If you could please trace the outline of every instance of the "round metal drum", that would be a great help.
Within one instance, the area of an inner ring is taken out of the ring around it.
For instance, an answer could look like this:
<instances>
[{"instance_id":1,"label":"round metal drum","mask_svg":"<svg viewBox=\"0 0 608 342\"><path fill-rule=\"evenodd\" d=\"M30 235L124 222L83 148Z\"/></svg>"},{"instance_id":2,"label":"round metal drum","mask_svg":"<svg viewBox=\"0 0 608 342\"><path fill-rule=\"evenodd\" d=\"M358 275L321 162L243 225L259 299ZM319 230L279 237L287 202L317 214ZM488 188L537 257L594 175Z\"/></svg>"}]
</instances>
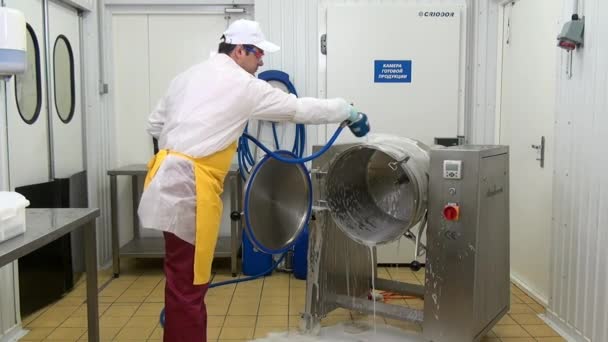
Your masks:
<instances>
[{"instance_id":1,"label":"round metal drum","mask_svg":"<svg viewBox=\"0 0 608 342\"><path fill-rule=\"evenodd\" d=\"M365 245L377 245L391 242L399 238L423 218L426 210L429 161L429 148L420 142L407 138L380 136L371 139L366 143L351 147L336 157L329 168L326 180L326 189L327 201L333 218L339 228L352 239Z\"/></svg>"},{"instance_id":2,"label":"round metal drum","mask_svg":"<svg viewBox=\"0 0 608 342\"><path fill-rule=\"evenodd\" d=\"M266 253L273 254L283 253L292 246L310 218L312 201L311 183L306 168L300 164L290 164L279 161L269 156L265 156L261 161L257 163L245 185L244 212L246 226L245 230L255 247ZM282 151L274 152L293 159L294 155L291 152Z\"/></svg>"}]
</instances>

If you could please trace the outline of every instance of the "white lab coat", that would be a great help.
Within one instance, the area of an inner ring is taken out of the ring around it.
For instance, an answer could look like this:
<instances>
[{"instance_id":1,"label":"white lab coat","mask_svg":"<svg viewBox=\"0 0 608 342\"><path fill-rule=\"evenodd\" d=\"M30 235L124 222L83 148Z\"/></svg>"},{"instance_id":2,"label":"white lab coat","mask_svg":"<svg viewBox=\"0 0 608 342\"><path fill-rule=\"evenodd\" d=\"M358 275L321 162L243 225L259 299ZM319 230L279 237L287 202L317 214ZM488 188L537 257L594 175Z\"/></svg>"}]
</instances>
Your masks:
<instances>
[{"instance_id":1,"label":"white lab coat","mask_svg":"<svg viewBox=\"0 0 608 342\"><path fill-rule=\"evenodd\" d=\"M206 61L196 65L179 75L172 81L167 92L149 118L148 132L159 141L159 148L183 153L195 157L204 157L225 149L240 137L249 119L258 119L278 122L285 121L308 124L338 123L348 119L350 111L350 105L342 99L297 98L276 88L246 72L225 54L217 54ZM189 160L173 155L169 155L143 194L139 206L138 213L142 227L170 232L185 241L194 244L196 195L193 168Z\"/></svg>"}]
</instances>

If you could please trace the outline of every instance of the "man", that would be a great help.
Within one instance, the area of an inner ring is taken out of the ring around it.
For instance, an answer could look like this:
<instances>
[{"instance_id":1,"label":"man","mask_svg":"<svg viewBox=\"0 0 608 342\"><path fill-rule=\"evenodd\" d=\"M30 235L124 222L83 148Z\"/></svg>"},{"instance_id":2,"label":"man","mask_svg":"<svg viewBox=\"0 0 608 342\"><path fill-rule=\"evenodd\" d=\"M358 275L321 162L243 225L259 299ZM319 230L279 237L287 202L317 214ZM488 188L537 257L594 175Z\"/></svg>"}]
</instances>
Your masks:
<instances>
[{"instance_id":1,"label":"man","mask_svg":"<svg viewBox=\"0 0 608 342\"><path fill-rule=\"evenodd\" d=\"M342 99L297 98L271 86L267 82L257 79L254 75L263 62L264 53L278 51L279 47L265 39L258 23L246 20L237 20L227 29L219 46L218 54L178 75L171 83L167 92L149 118L148 132L159 141L160 152L151 160L138 212L142 226L163 231L165 242L165 313L164 342L206 341L206 311L204 300L211 274L211 266L221 221L223 183L236 151L236 143L249 119L256 119L313 124L338 123L348 119L352 123L361 115Z\"/></svg>"}]
</instances>

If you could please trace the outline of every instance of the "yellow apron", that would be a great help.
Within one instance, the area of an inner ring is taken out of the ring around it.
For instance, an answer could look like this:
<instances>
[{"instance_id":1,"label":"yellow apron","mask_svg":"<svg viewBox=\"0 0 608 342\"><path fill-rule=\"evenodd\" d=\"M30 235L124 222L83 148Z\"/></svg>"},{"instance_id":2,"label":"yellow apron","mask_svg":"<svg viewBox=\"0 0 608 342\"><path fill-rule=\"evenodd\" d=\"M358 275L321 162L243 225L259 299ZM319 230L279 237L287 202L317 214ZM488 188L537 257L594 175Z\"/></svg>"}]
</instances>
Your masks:
<instances>
[{"instance_id":1,"label":"yellow apron","mask_svg":"<svg viewBox=\"0 0 608 342\"><path fill-rule=\"evenodd\" d=\"M224 180L229 171L237 146L236 141L227 148L204 158L196 158L177 152L165 150L161 150L148 162L148 171L143 188L148 186L163 162L168 155L176 155L191 161L194 169L196 189L196 221L194 275L194 286L209 283L211 275L211 268L220 227L223 203L220 197L223 191Z\"/></svg>"}]
</instances>

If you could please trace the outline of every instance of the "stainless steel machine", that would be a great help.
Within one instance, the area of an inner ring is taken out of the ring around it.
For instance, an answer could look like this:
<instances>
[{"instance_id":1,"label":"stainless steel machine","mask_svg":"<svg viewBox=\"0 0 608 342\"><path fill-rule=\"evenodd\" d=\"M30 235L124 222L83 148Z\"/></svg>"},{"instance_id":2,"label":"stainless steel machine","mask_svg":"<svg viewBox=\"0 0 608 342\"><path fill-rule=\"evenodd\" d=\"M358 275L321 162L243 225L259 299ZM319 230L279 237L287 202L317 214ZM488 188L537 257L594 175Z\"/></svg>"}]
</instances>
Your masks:
<instances>
[{"instance_id":1,"label":"stainless steel machine","mask_svg":"<svg viewBox=\"0 0 608 342\"><path fill-rule=\"evenodd\" d=\"M508 312L510 303L509 260L509 217L508 148L501 146L465 146L429 148L416 141L400 138L384 139L363 144L335 146L312 164L314 204L314 220L310 226L309 263L305 312L303 316L303 328L313 331L322 318L338 307L395 319L420 323L424 338L436 342L465 342L478 341ZM425 285L415 285L377 278L376 264L372 262L375 251L368 246L393 241L403 235L409 236L417 244L416 255L426 253ZM371 301L367 298L373 283L376 289L417 296L424 299L424 310Z\"/></svg>"},{"instance_id":2,"label":"stainless steel machine","mask_svg":"<svg viewBox=\"0 0 608 342\"><path fill-rule=\"evenodd\" d=\"M245 196L245 207L256 208L245 212L249 234L256 243L279 249L289 244L308 220L309 235L306 304L302 319L302 329L313 332L319 327L320 320L338 307L420 324L424 338L434 342L477 342L508 312L510 303L509 258L509 148L502 146L475 146L429 147L415 140L393 136L374 136L364 143L335 145L313 162L311 167L312 195L306 176L307 170L301 165L267 161L259 163L254 174L248 181L248 188L256 190L257 196ZM416 245L414 258L426 254L424 286L378 278L374 246L392 242L402 236L410 238ZM424 308L418 309L368 300L371 288L424 298Z\"/></svg>"}]
</instances>

